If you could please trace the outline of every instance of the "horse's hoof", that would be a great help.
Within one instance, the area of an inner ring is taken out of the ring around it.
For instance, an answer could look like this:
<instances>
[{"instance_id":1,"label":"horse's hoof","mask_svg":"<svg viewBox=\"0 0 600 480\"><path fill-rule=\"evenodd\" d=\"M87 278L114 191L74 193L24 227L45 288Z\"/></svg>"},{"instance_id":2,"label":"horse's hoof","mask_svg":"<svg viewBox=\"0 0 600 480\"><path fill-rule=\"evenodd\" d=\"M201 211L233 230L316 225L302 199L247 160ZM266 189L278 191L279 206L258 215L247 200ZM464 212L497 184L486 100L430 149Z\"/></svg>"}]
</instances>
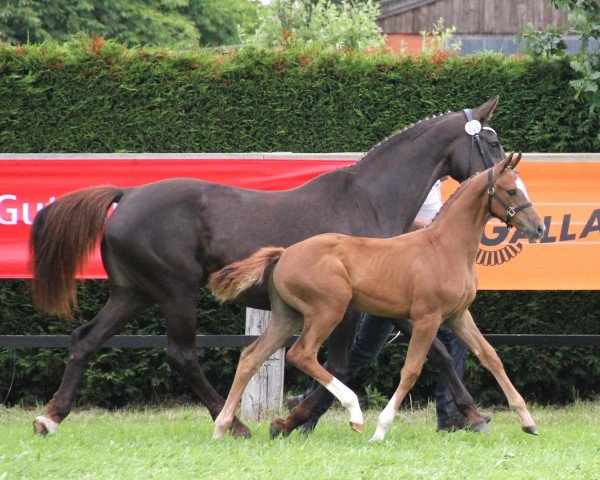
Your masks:
<instances>
[{"instance_id":1,"label":"horse's hoof","mask_svg":"<svg viewBox=\"0 0 600 480\"><path fill-rule=\"evenodd\" d=\"M364 425L361 423L350 422L350 425L352 429L358 433L362 434L364 430Z\"/></svg>"},{"instance_id":2,"label":"horse's hoof","mask_svg":"<svg viewBox=\"0 0 600 480\"><path fill-rule=\"evenodd\" d=\"M58 424L52 420L43 416L39 416L34 420L33 425L34 433L38 435L43 436L54 433L58 427Z\"/></svg>"},{"instance_id":3,"label":"horse's hoof","mask_svg":"<svg viewBox=\"0 0 600 480\"><path fill-rule=\"evenodd\" d=\"M49 433L44 424L36 419L36 420L33 421L33 425L34 433L37 435L41 436L45 436Z\"/></svg>"},{"instance_id":4,"label":"horse's hoof","mask_svg":"<svg viewBox=\"0 0 600 480\"><path fill-rule=\"evenodd\" d=\"M539 434L535 425L531 425L533 426L523 426L522 429L524 432L533 435L539 435Z\"/></svg>"},{"instance_id":5,"label":"horse's hoof","mask_svg":"<svg viewBox=\"0 0 600 480\"><path fill-rule=\"evenodd\" d=\"M284 434L285 426L284 420L280 417L275 417L273 421L271 422L269 430L270 435L272 439L274 439L280 436L288 436Z\"/></svg>"},{"instance_id":6,"label":"horse's hoof","mask_svg":"<svg viewBox=\"0 0 600 480\"><path fill-rule=\"evenodd\" d=\"M231 432L233 437L238 438L251 438L252 435L249 429L244 431L233 431Z\"/></svg>"},{"instance_id":7,"label":"horse's hoof","mask_svg":"<svg viewBox=\"0 0 600 480\"><path fill-rule=\"evenodd\" d=\"M237 438L251 438L251 432L249 428L245 425L243 423L239 422L239 424L232 426L231 431L232 436L236 437Z\"/></svg>"},{"instance_id":8,"label":"horse's hoof","mask_svg":"<svg viewBox=\"0 0 600 480\"><path fill-rule=\"evenodd\" d=\"M475 433L481 433L488 434L490 431L488 426L486 422L482 423L471 425L466 426L465 429L471 431Z\"/></svg>"}]
</instances>

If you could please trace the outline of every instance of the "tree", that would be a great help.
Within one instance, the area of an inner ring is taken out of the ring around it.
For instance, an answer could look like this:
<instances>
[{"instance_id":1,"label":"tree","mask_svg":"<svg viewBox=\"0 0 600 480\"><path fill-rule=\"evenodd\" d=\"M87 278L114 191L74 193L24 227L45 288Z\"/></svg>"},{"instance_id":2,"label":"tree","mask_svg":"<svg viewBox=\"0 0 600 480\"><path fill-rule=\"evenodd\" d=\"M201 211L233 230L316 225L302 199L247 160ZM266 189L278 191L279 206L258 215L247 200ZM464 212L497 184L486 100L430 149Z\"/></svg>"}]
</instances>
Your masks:
<instances>
[{"instance_id":1,"label":"tree","mask_svg":"<svg viewBox=\"0 0 600 480\"><path fill-rule=\"evenodd\" d=\"M275 0L259 13L258 27L253 35L242 31L242 44L269 47L302 43L314 43L341 48L349 48L362 50L382 47L384 43L382 32L376 21L379 15L379 5L371 0L361 2L343 0L337 3L330 0Z\"/></svg>"},{"instance_id":2,"label":"tree","mask_svg":"<svg viewBox=\"0 0 600 480\"><path fill-rule=\"evenodd\" d=\"M82 31L110 38L129 45L141 44L186 49L201 43L209 45L239 43L237 33L238 23L252 28L258 5L254 0L229 0L225 2L214 0L113 0L109 2L102 0L55 0L51 2L44 0L8 0L4 7L0 7L0 40L14 44L27 42L38 43L51 39L61 42L68 40L69 36Z\"/></svg>"},{"instance_id":3,"label":"tree","mask_svg":"<svg viewBox=\"0 0 600 480\"><path fill-rule=\"evenodd\" d=\"M569 21L572 26L571 31L580 36L581 42L579 50L575 57L571 62L571 67L581 75L580 79L575 80L570 83L576 90L578 95L583 96L590 105L593 112L595 108L600 108L600 5L597 0L551 0L557 8L563 8L569 12L568 17ZM591 42L596 42L595 48L590 50Z\"/></svg>"},{"instance_id":4,"label":"tree","mask_svg":"<svg viewBox=\"0 0 600 480\"><path fill-rule=\"evenodd\" d=\"M189 0L189 17L200 33L200 40L203 45L232 45L241 43L237 27L254 29L258 18L258 11L262 5L253 0Z\"/></svg>"},{"instance_id":5,"label":"tree","mask_svg":"<svg viewBox=\"0 0 600 480\"><path fill-rule=\"evenodd\" d=\"M569 34L578 36L580 40L579 50L572 56L570 64L580 77L570 82L576 91L576 97L583 97L590 106L590 112L600 111L600 3L596 0L549 0L558 9L562 9L568 12L568 25L556 29L548 28L545 32L535 31L530 23L524 33L518 36L517 40L524 40L526 45L526 51L533 56L560 57L566 55L566 44L563 39L564 35Z\"/></svg>"}]
</instances>

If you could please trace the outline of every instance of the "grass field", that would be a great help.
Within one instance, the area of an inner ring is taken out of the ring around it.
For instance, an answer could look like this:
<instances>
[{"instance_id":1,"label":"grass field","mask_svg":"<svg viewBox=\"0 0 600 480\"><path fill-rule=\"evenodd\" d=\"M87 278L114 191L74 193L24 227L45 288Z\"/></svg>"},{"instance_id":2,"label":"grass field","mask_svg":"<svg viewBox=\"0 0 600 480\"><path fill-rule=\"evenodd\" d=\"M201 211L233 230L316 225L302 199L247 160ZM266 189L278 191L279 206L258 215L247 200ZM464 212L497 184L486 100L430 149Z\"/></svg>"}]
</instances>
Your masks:
<instances>
[{"instance_id":1,"label":"grass field","mask_svg":"<svg viewBox=\"0 0 600 480\"><path fill-rule=\"evenodd\" d=\"M504 410L492 410L491 433L483 435L466 432L438 433L434 432L435 414L433 407L411 411L400 411L384 442L374 444L368 441L374 430L378 412L367 411L365 434L359 435L350 430L345 413L340 410L331 411L322 420L314 434L308 437L295 433L286 439L270 440L268 433L268 420L249 424L253 432L252 439L234 439L229 436L219 442L211 440L213 425L204 408L196 407L138 409L109 412L104 410L83 410L72 413L53 436L42 438L33 435L31 422L39 410L31 411L19 408L0 409L0 480L29 479L336 479L589 479L600 480L600 401L577 403L564 408L535 407L531 409L541 435L536 437L521 433L517 414Z\"/></svg>"}]
</instances>

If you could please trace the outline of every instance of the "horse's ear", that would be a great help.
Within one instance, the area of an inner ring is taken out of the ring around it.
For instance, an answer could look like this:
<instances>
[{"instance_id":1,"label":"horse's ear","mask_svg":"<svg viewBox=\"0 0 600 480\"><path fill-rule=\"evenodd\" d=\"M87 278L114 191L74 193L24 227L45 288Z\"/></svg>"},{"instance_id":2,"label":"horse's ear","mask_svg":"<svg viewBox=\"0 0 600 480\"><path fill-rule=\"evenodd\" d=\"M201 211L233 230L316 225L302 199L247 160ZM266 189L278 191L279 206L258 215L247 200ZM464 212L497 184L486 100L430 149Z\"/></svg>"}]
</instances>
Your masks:
<instances>
[{"instance_id":1,"label":"horse's ear","mask_svg":"<svg viewBox=\"0 0 600 480\"><path fill-rule=\"evenodd\" d=\"M479 107L473 112L474 118L481 122L490 120L495 109L499 101L499 96L495 96L495 97L489 100L485 103Z\"/></svg>"}]
</instances>

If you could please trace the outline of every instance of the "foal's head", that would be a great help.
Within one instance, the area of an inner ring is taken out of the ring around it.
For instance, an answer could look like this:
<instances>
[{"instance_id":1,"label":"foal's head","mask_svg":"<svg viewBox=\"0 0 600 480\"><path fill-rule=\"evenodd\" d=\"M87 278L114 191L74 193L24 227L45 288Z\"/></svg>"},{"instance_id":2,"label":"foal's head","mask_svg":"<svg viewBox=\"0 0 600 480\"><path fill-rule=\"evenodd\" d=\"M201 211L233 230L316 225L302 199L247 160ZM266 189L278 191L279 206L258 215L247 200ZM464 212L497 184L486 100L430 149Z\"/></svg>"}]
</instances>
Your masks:
<instances>
[{"instance_id":1,"label":"foal's head","mask_svg":"<svg viewBox=\"0 0 600 480\"><path fill-rule=\"evenodd\" d=\"M521 158L521 152L516 155L511 153L507 158L488 171L488 205L489 213L507 224L509 228L514 226L526 234L530 241L534 242L540 239L545 231L545 227L541 219L533 207L524 188L524 184L519 178L515 168Z\"/></svg>"}]
</instances>

